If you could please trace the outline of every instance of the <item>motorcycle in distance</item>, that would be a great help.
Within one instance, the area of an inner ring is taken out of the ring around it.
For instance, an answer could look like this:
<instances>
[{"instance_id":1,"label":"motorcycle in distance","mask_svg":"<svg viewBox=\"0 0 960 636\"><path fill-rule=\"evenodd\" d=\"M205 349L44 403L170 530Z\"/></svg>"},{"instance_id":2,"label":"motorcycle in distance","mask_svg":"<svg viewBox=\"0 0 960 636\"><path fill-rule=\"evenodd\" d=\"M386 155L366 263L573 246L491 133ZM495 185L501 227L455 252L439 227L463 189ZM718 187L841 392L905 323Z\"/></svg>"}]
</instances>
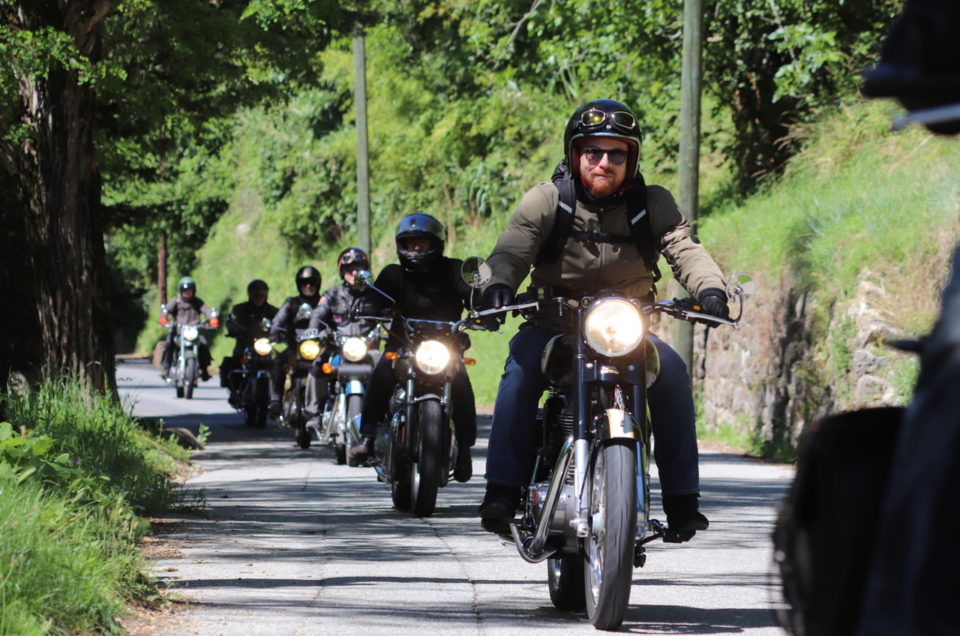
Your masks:
<instances>
[{"instance_id":1,"label":"motorcycle in distance","mask_svg":"<svg viewBox=\"0 0 960 636\"><path fill-rule=\"evenodd\" d=\"M503 538L515 545L521 557L529 563L548 561L548 588L553 606L566 611L586 610L591 623L598 629L611 630L621 626L628 604L634 568L645 565L645 545L657 539L676 544L690 538L669 530L651 515L649 478L651 427L645 391L657 377L659 362L655 345L647 337L652 314L662 314L690 322L737 327L753 285L749 275L735 275L727 284L727 295L739 302L739 315L731 321L703 313L691 298L649 303L608 293L577 299L550 296L545 290L519 295L514 306L471 312L470 317L479 319L512 310L529 317L529 312L557 311L571 327L548 343L543 355L543 369L549 385L536 423L542 439L522 505L522 517Z\"/></svg>"},{"instance_id":2,"label":"motorcycle in distance","mask_svg":"<svg viewBox=\"0 0 960 636\"><path fill-rule=\"evenodd\" d=\"M457 457L450 414L452 381L462 364L474 364L475 360L464 358L463 353L469 346L469 340L463 330L473 325L467 321L450 322L408 318L395 315L393 319L401 321L406 343L397 351L383 354L392 361L397 384L390 399L387 419L378 424L374 447L374 458L369 462L375 469L380 480L390 484L394 506L401 511L409 511L420 517L431 515L435 509L438 490L449 482ZM356 280L380 294L394 305L394 299L373 285L370 271L357 272Z\"/></svg>"},{"instance_id":3,"label":"motorcycle in distance","mask_svg":"<svg viewBox=\"0 0 960 636\"><path fill-rule=\"evenodd\" d=\"M361 440L358 423L354 420L360 416L365 390L376 361L373 353L377 352L384 335L379 323L390 319L366 317L360 317L365 320L375 320L378 324L363 336L349 336L334 330L327 331L326 343L334 352L329 361L322 365L325 380L329 383L328 395L321 417L321 428L318 434L319 441L334 447L338 464L346 464L351 448Z\"/></svg>"},{"instance_id":4,"label":"motorcycle in distance","mask_svg":"<svg viewBox=\"0 0 960 636\"><path fill-rule=\"evenodd\" d=\"M166 328L174 330L174 358L171 365L167 381L175 386L177 398L192 399L199 375L199 359L200 337L203 331L216 331L219 327L219 320L216 308L212 309L212 314L206 323L185 324L181 325L167 321L167 307L162 303L160 309L161 313L160 324Z\"/></svg>"},{"instance_id":5,"label":"motorcycle in distance","mask_svg":"<svg viewBox=\"0 0 960 636\"><path fill-rule=\"evenodd\" d=\"M289 357L283 371L288 374L281 402L281 409L277 420L279 427L296 429L296 442L300 448L307 449L311 447L312 434L306 425L305 401L306 379L313 362L321 352L320 335L316 329L297 329L295 339L297 355ZM310 304L304 303L299 307L295 321L307 320L312 310Z\"/></svg>"},{"instance_id":6,"label":"motorcycle in distance","mask_svg":"<svg viewBox=\"0 0 960 636\"><path fill-rule=\"evenodd\" d=\"M232 313L227 322L228 336L235 337L244 344L239 361L240 367L230 370L227 387L234 387L234 401L232 405L239 411L245 413L245 425L256 428L265 428L268 416L269 408L271 375L274 367L274 355L273 345L267 336L272 321L263 317L257 333L251 334L237 323Z\"/></svg>"}]
</instances>

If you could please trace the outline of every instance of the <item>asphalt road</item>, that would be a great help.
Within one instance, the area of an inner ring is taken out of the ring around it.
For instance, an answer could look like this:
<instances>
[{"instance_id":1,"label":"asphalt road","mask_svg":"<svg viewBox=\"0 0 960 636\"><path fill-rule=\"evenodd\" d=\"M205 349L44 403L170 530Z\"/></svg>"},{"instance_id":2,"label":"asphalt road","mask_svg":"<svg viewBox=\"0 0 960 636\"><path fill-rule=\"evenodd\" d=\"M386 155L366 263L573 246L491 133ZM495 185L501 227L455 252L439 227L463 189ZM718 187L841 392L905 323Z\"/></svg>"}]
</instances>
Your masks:
<instances>
[{"instance_id":1,"label":"asphalt road","mask_svg":"<svg viewBox=\"0 0 960 636\"><path fill-rule=\"evenodd\" d=\"M161 634L524 634L595 633L584 614L566 614L552 608L546 585L546 565L523 563L514 547L481 530L475 513L485 485L479 477L466 484L452 483L440 492L436 514L423 520L393 510L388 489L376 481L372 469L337 466L331 448L297 449L289 431L248 429L228 405L216 378L200 386L192 400L178 400L147 362L127 361L118 365L118 382L134 414L163 417L169 426L184 426L195 431L204 423L212 430L206 449L193 455L203 472L186 483L189 493L203 493L210 510L206 516L183 514L164 519L161 536L176 550L154 562L152 572L178 597L188 601L171 617L138 627L138 633ZM770 537L774 508L788 485L793 470L717 452L701 452L702 509L711 520L711 528L684 545L650 544L646 567L637 569L623 631L647 634L781 634L771 610L776 604ZM489 418L482 418L480 442L475 450L475 475L482 475Z\"/></svg>"}]
</instances>

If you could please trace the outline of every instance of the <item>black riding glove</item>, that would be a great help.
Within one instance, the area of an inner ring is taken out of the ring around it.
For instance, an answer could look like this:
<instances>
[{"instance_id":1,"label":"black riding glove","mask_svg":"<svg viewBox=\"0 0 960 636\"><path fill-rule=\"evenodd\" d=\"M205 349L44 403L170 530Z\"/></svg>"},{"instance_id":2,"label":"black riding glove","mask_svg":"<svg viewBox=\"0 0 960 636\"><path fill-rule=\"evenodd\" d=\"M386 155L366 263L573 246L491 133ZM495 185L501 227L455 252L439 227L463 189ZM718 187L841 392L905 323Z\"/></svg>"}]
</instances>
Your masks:
<instances>
[{"instance_id":1,"label":"black riding glove","mask_svg":"<svg viewBox=\"0 0 960 636\"><path fill-rule=\"evenodd\" d=\"M505 306L513 304L515 296L513 291L507 284L497 283L487 287L483 292L482 297L481 304L484 309L498 309ZM487 318L495 319L500 325L506 320L506 312L493 316Z\"/></svg>"},{"instance_id":2,"label":"black riding glove","mask_svg":"<svg viewBox=\"0 0 960 636\"><path fill-rule=\"evenodd\" d=\"M730 313L727 301L727 295L723 290L716 288L706 288L699 294L698 301L703 313L725 319L729 319Z\"/></svg>"}]
</instances>

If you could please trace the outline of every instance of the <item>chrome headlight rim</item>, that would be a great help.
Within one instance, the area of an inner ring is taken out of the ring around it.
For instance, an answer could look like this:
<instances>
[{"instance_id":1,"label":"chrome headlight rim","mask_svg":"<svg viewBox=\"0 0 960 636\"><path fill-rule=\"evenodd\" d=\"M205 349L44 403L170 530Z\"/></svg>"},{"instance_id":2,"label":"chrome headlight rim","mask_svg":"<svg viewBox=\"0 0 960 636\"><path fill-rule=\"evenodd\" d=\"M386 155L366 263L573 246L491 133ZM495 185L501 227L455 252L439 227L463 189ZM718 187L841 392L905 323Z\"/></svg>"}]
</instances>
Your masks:
<instances>
[{"instance_id":1,"label":"chrome headlight rim","mask_svg":"<svg viewBox=\"0 0 960 636\"><path fill-rule=\"evenodd\" d=\"M429 375L436 375L444 371L450 363L451 355L449 348L444 344L438 340L430 340L422 341L415 350L414 359L417 366L421 371Z\"/></svg>"},{"instance_id":2,"label":"chrome headlight rim","mask_svg":"<svg viewBox=\"0 0 960 636\"><path fill-rule=\"evenodd\" d=\"M639 308L628 299L614 296L598 300L587 310L583 324L583 337L590 348L601 355L613 358L628 355L637 349L645 336L645 325Z\"/></svg>"},{"instance_id":3,"label":"chrome headlight rim","mask_svg":"<svg viewBox=\"0 0 960 636\"><path fill-rule=\"evenodd\" d=\"M269 338L263 337L255 340L253 346L254 350L258 355L262 356L266 356L271 353L273 348Z\"/></svg>"},{"instance_id":4,"label":"chrome headlight rim","mask_svg":"<svg viewBox=\"0 0 960 636\"><path fill-rule=\"evenodd\" d=\"M181 335L185 340L190 341L195 341L199 336L199 330L196 326L192 325L187 325L181 328Z\"/></svg>"},{"instance_id":5,"label":"chrome headlight rim","mask_svg":"<svg viewBox=\"0 0 960 636\"><path fill-rule=\"evenodd\" d=\"M352 362L357 362L366 357L368 350L367 345L360 337L352 336L345 339L341 347L341 351L345 359Z\"/></svg>"},{"instance_id":6,"label":"chrome headlight rim","mask_svg":"<svg viewBox=\"0 0 960 636\"><path fill-rule=\"evenodd\" d=\"M319 354L321 349L319 341L315 340L303 340L298 347L299 355L304 359L310 361L314 360Z\"/></svg>"}]
</instances>

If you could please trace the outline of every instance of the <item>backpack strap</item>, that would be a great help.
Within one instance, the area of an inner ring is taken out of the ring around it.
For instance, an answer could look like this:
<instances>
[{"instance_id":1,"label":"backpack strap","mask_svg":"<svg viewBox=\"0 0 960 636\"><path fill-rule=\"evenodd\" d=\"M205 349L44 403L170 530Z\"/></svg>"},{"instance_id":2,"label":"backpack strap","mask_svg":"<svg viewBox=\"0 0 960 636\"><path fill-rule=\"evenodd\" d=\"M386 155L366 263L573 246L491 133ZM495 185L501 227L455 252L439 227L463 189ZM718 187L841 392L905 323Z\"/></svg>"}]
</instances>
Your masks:
<instances>
[{"instance_id":1,"label":"backpack strap","mask_svg":"<svg viewBox=\"0 0 960 636\"><path fill-rule=\"evenodd\" d=\"M637 173L635 183L626 189L624 194L627 204L628 223L636 247L648 270L652 273L654 282L660 281L661 273L657 265L659 254L653 232L647 206L647 188L642 175Z\"/></svg>"},{"instance_id":2,"label":"backpack strap","mask_svg":"<svg viewBox=\"0 0 960 636\"><path fill-rule=\"evenodd\" d=\"M559 191L559 198L553 227L538 255L535 264L555 261L560 257L563 248L572 230L576 203L576 193L575 184L567 168L566 159L562 159L557 166L552 176L552 181Z\"/></svg>"},{"instance_id":3,"label":"backpack strap","mask_svg":"<svg viewBox=\"0 0 960 636\"><path fill-rule=\"evenodd\" d=\"M646 267L652 273L654 282L659 281L661 277L657 262L659 255L654 237L647 207L645 182L641 174L637 174L635 184L625 190L626 207L631 236L627 237L605 233L576 233L572 231L576 202L576 191L575 184L564 158L557 166L551 178L558 190L559 195L554 224L536 259L535 264L554 261L558 259L568 238L572 235L598 242L613 243L632 242L637 248Z\"/></svg>"}]
</instances>

